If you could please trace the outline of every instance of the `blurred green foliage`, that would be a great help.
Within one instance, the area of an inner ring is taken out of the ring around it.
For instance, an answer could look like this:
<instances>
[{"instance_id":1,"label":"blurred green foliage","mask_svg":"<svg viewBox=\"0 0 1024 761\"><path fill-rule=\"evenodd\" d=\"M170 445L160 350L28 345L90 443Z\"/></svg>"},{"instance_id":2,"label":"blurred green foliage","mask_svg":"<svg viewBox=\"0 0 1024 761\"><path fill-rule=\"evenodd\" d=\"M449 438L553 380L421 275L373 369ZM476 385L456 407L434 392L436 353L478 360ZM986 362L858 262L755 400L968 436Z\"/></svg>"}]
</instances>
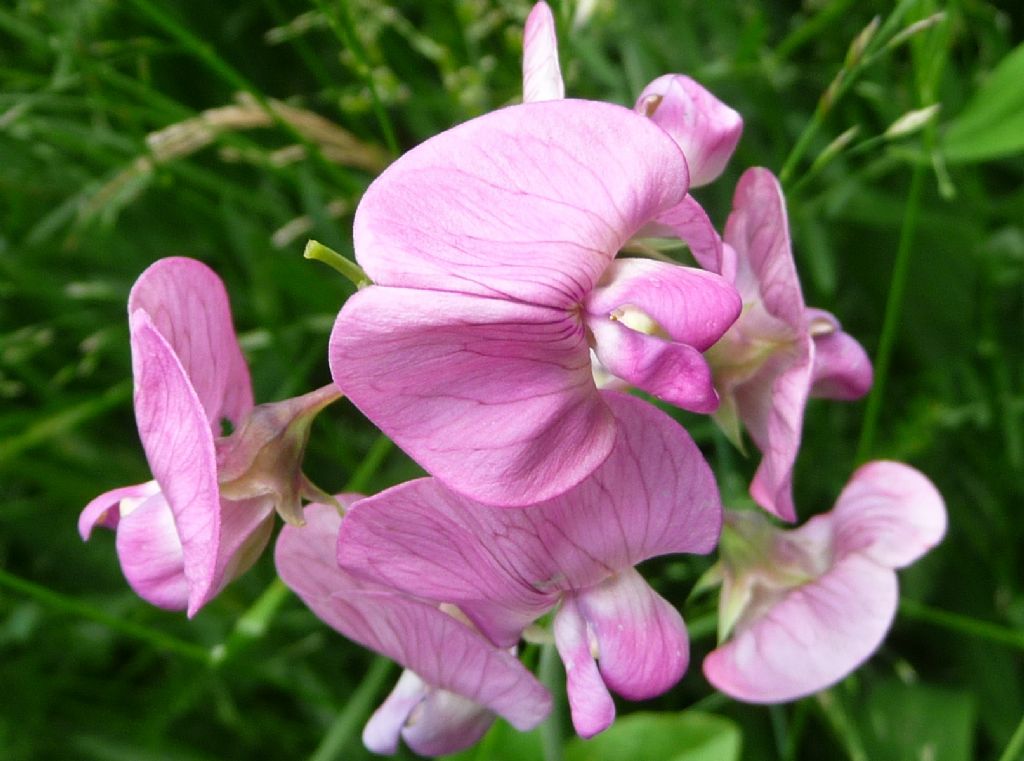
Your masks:
<instances>
[{"instance_id":1,"label":"blurred green foliage","mask_svg":"<svg viewBox=\"0 0 1024 761\"><path fill-rule=\"evenodd\" d=\"M364 188L395 151L518 97L521 27L530 3L510 0L313 0L257 0L228 4L184 0L13 0L0 6L0 692L0 756L4 759L361 759L360 726L397 672L330 631L276 585L269 554L191 622L138 601L119 574L108 532L83 545L74 529L79 509L100 491L149 478L132 420L125 298L133 279L154 259L172 254L200 257L225 278L260 401L277 400L327 382L326 345L330 325L351 286L300 255L309 236L351 255L350 217ZM1024 458L1024 109L1021 5L969 0L757 2L555 1L568 93L629 104L647 81L666 71L688 72L745 115L745 135L725 177L697 193L718 224L725 220L735 179L749 165L788 166L789 213L808 303L832 310L873 354L880 347L897 252L903 250L905 292L888 307L892 353L873 433L862 437L867 404L811 403L796 478L803 515L827 509L856 464L858 439L866 456L905 459L932 476L947 500L951 527L944 545L901 577L907 604L882 650L856 675L819 697L772 709L739 705L709 691L698 664L713 642L710 602L683 603L705 561L673 558L644 568L695 626L692 669L679 687L641 710L678 711L695 705L741 731L743 759L959 759L1000 757L1024 714L1022 561ZM337 490L355 476L371 492L418 473L344 402L325 413L314 428L306 469L318 484ZM936 15L925 30L865 63L808 134L820 102L859 33L877 13L903 28ZM727 502L741 502L755 463L730 450L705 421L693 419L692 430L713 461ZM902 114L937 103L942 110L923 130L892 139L879 138ZM830 142L853 126L853 140L828 162L820 158Z\"/></svg>"}]
</instances>

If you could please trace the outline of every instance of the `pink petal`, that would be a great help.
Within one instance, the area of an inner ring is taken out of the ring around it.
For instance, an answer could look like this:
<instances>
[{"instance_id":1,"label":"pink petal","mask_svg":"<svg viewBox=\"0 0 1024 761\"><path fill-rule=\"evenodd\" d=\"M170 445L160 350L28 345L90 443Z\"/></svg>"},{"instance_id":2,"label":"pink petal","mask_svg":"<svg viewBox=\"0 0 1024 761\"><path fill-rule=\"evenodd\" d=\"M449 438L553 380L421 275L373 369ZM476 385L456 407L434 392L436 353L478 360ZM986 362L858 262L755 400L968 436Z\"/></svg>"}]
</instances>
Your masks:
<instances>
[{"instance_id":1,"label":"pink petal","mask_svg":"<svg viewBox=\"0 0 1024 761\"><path fill-rule=\"evenodd\" d=\"M410 714L427 696L431 688L413 672L407 669L402 672L397 683L383 703L374 711L364 728L362 738L364 745L372 752L381 755L391 755L397 752L402 731Z\"/></svg>"},{"instance_id":2,"label":"pink petal","mask_svg":"<svg viewBox=\"0 0 1024 761\"><path fill-rule=\"evenodd\" d=\"M560 592L590 586L649 557L676 552L709 552L716 544L721 525L721 507L713 474L685 430L663 412L639 399L614 392L603 392L621 428L612 454L584 483L558 498L518 510L488 508L452 493L432 478L405 483L354 505L339 536L338 559L344 568L426 598L457 604L499 644L513 644L523 626L553 605Z\"/></svg>"},{"instance_id":3,"label":"pink petal","mask_svg":"<svg viewBox=\"0 0 1024 761\"><path fill-rule=\"evenodd\" d=\"M703 270L646 259L617 259L607 269L600 284L591 293L584 304L591 324L594 319L606 319L624 307L632 307L651 317L670 338L704 351L719 340L740 314L742 304L736 289L719 276Z\"/></svg>"},{"instance_id":4,"label":"pink petal","mask_svg":"<svg viewBox=\"0 0 1024 761\"><path fill-rule=\"evenodd\" d=\"M943 499L929 479L915 469L901 463L886 461L876 461L866 464L857 470L841 494L832 513L835 524L835 551L840 557L857 552L888 568L902 568L914 562L939 542L945 534L947 519Z\"/></svg>"},{"instance_id":5,"label":"pink petal","mask_svg":"<svg viewBox=\"0 0 1024 761\"><path fill-rule=\"evenodd\" d=\"M96 525L111 529L116 529L118 525L120 516L120 504L122 500L132 500L145 499L159 492L159 486L154 480L141 484L123 487L106 492L90 501L81 512L78 523L78 530L83 540L87 541Z\"/></svg>"},{"instance_id":6,"label":"pink petal","mask_svg":"<svg viewBox=\"0 0 1024 761\"><path fill-rule=\"evenodd\" d=\"M667 74L655 79L640 93L635 110L648 116L668 133L679 145L689 165L692 186L697 187L710 183L720 175L735 149L742 132L742 119L738 113L724 104L694 80L684 75Z\"/></svg>"},{"instance_id":7,"label":"pink petal","mask_svg":"<svg viewBox=\"0 0 1024 761\"><path fill-rule=\"evenodd\" d=\"M559 65L557 39L554 18L550 8L546 2L539 2L534 5L526 21L523 36L523 102L563 99L565 95L564 86Z\"/></svg>"},{"instance_id":8,"label":"pink petal","mask_svg":"<svg viewBox=\"0 0 1024 761\"><path fill-rule=\"evenodd\" d=\"M736 389L735 394L741 416L752 438L763 456L750 487L751 497L764 509L784 520L796 521L796 514L792 491L793 470L801 442L803 416L810 384L812 364L810 339L806 338L776 353L754 378Z\"/></svg>"},{"instance_id":9,"label":"pink petal","mask_svg":"<svg viewBox=\"0 0 1024 761\"><path fill-rule=\"evenodd\" d=\"M189 599L188 611L191 616L214 595L220 538L220 506L213 435L199 399L174 351L143 310L138 310L130 317L133 370L135 382L135 413L141 439L153 474L170 506L183 550L185 575L188 581Z\"/></svg>"},{"instance_id":10,"label":"pink petal","mask_svg":"<svg viewBox=\"0 0 1024 761\"><path fill-rule=\"evenodd\" d=\"M426 469L454 489L489 504L521 505L559 494L582 480L608 456L615 435L612 417L594 385L588 348L582 325L567 312L514 302L459 294L373 286L351 296L340 313L331 338L330 359L334 381L370 419Z\"/></svg>"},{"instance_id":11,"label":"pink petal","mask_svg":"<svg viewBox=\"0 0 1024 761\"><path fill-rule=\"evenodd\" d=\"M814 339L815 357L811 396L845 400L859 399L869 391L873 380L873 374L871 362L864 349L854 338L842 331L840 324L834 316L823 310L808 308L805 316Z\"/></svg>"},{"instance_id":12,"label":"pink petal","mask_svg":"<svg viewBox=\"0 0 1024 761\"><path fill-rule=\"evenodd\" d=\"M155 329L162 335L178 358L206 413L207 419L218 433L221 418L228 418L236 427L253 406L252 390L248 369L235 334L227 295L221 280L210 268L198 261L181 256L158 260L139 276L129 296L129 316L140 310L147 313Z\"/></svg>"},{"instance_id":13,"label":"pink petal","mask_svg":"<svg viewBox=\"0 0 1024 761\"><path fill-rule=\"evenodd\" d=\"M323 621L351 639L393 659L415 672L430 685L457 693L503 716L518 729L529 730L543 720L550 708L550 695L510 653L493 646L477 633L433 605L370 582L359 581L336 565L336 543L341 520L336 510L326 505L312 504L305 509L306 527L285 526L279 535L275 555L279 575Z\"/></svg>"},{"instance_id":14,"label":"pink petal","mask_svg":"<svg viewBox=\"0 0 1024 761\"><path fill-rule=\"evenodd\" d=\"M664 693L680 680L687 667L689 652L687 630L679 612L652 589L638 572L629 568L599 585L584 590L576 595L578 607L597 643L599 669L604 682L610 689L631 700L648 699Z\"/></svg>"},{"instance_id":15,"label":"pink petal","mask_svg":"<svg viewBox=\"0 0 1024 761\"><path fill-rule=\"evenodd\" d=\"M685 160L671 139L647 119L615 105L576 100L558 100L512 106L466 122L421 144L391 165L368 189L355 213L354 240L357 259L376 284L467 293L568 309L582 300L620 248L643 224L683 200L689 183Z\"/></svg>"},{"instance_id":16,"label":"pink petal","mask_svg":"<svg viewBox=\"0 0 1024 761\"><path fill-rule=\"evenodd\" d=\"M725 232L725 242L733 248L737 256L736 286L746 302L759 298L769 314L781 320L799 333L804 333L804 302L791 248L785 202L780 185L769 170L761 168L751 168L744 173L737 186L733 201L733 210L728 219Z\"/></svg>"},{"instance_id":17,"label":"pink petal","mask_svg":"<svg viewBox=\"0 0 1024 761\"><path fill-rule=\"evenodd\" d=\"M142 598L159 607L170 610L185 610L189 605L191 596L189 583L186 577L182 547L175 525L174 517L163 495L158 494L151 497L121 518L116 534L116 547L122 570L130 586Z\"/></svg>"},{"instance_id":18,"label":"pink petal","mask_svg":"<svg viewBox=\"0 0 1024 761\"><path fill-rule=\"evenodd\" d=\"M856 553L844 558L822 577L792 590L760 616L742 625L732 639L709 654L702 665L706 677L719 690L739 700L758 703L773 703L794 700L828 687L854 670L874 652L884 638L896 611L898 591L895 573Z\"/></svg>"},{"instance_id":19,"label":"pink petal","mask_svg":"<svg viewBox=\"0 0 1024 761\"><path fill-rule=\"evenodd\" d=\"M355 504L347 515L338 538L337 559L341 567L371 581L387 584L407 593L432 600L456 604L500 647L514 646L523 628L557 603L559 589L549 580L556 572L554 559L537 546L536 531L526 510L510 510L479 505L445 488L437 479L426 478L404 483Z\"/></svg>"},{"instance_id":20,"label":"pink petal","mask_svg":"<svg viewBox=\"0 0 1024 761\"><path fill-rule=\"evenodd\" d=\"M723 243L704 208L688 193L680 203L664 212L654 222L649 224L639 233L640 237L677 237L687 244L696 262L705 270L725 276L729 283L733 281L734 271L728 272L723 267Z\"/></svg>"},{"instance_id":21,"label":"pink petal","mask_svg":"<svg viewBox=\"0 0 1024 761\"><path fill-rule=\"evenodd\" d=\"M477 743L493 723L495 715L475 702L449 691L436 689L431 691L413 712L402 733L403 738L412 750L423 756L438 756L454 753Z\"/></svg>"},{"instance_id":22,"label":"pink petal","mask_svg":"<svg viewBox=\"0 0 1024 761\"><path fill-rule=\"evenodd\" d=\"M615 705L595 663L590 634L586 621L578 608L574 596L568 596L555 617L553 625L556 646L565 667L567 682L567 694L574 728L581 737L589 738L610 726L615 719Z\"/></svg>"},{"instance_id":23,"label":"pink petal","mask_svg":"<svg viewBox=\"0 0 1024 761\"><path fill-rule=\"evenodd\" d=\"M214 574L214 589L218 592L230 582L249 569L262 553L268 543L274 527L274 505L272 499L262 498L243 500L221 500L220 533L217 562Z\"/></svg>"},{"instance_id":24,"label":"pink petal","mask_svg":"<svg viewBox=\"0 0 1024 761\"><path fill-rule=\"evenodd\" d=\"M694 412L709 413L717 409L719 400L713 385L711 371L701 353L691 346L636 331L617 321L603 319L588 321L596 343L595 352L604 369L633 386L674 405Z\"/></svg>"}]
</instances>

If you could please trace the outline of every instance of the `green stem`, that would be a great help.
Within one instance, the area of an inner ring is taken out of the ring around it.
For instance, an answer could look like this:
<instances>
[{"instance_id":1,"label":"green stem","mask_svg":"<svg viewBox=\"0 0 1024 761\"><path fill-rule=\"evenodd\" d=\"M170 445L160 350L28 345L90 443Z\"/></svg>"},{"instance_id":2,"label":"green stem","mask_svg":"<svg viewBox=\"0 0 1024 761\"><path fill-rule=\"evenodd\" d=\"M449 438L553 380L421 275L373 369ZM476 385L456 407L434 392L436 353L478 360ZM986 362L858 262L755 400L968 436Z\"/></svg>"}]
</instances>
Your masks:
<instances>
[{"instance_id":1,"label":"green stem","mask_svg":"<svg viewBox=\"0 0 1024 761\"><path fill-rule=\"evenodd\" d=\"M143 642L157 650L183 656L209 666L213 660L210 651L203 647L175 638L160 631L129 621L123 620L100 609L71 597L53 591L48 588L21 578L0 569L0 585L64 613L95 621L115 631Z\"/></svg>"},{"instance_id":2,"label":"green stem","mask_svg":"<svg viewBox=\"0 0 1024 761\"><path fill-rule=\"evenodd\" d=\"M910 599L902 599L899 606L900 614L909 618L926 623L937 625L956 632L983 639L1018 649L1024 650L1024 633L1005 627L959 614L932 608L921 603Z\"/></svg>"},{"instance_id":3,"label":"green stem","mask_svg":"<svg viewBox=\"0 0 1024 761\"><path fill-rule=\"evenodd\" d=\"M1018 761L1024 754L1024 717L1022 717L1006 748L1000 756L998 761Z\"/></svg>"},{"instance_id":4,"label":"green stem","mask_svg":"<svg viewBox=\"0 0 1024 761\"><path fill-rule=\"evenodd\" d=\"M276 614L290 593L289 589L279 578L275 578L260 596L236 622L232 631L225 642L215 647L211 653L214 665L220 666L232 659L250 644L264 636Z\"/></svg>"},{"instance_id":5,"label":"green stem","mask_svg":"<svg viewBox=\"0 0 1024 761\"><path fill-rule=\"evenodd\" d=\"M872 452L894 346L898 330L921 203L921 199L926 169L924 165L918 164L914 167L897 250L878 348L874 364L874 384L868 397L864 422L857 451L857 462L864 462Z\"/></svg>"},{"instance_id":6,"label":"green stem","mask_svg":"<svg viewBox=\"0 0 1024 761\"><path fill-rule=\"evenodd\" d=\"M825 690L816 695L816 702L823 715L851 761L870 761L857 728L840 701L836 699L833 690Z\"/></svg>"},{"instance_id":7,"label":"green stem","mask_svg":"<svg viewBox=\"0 0 1024 761\"><path fill-rule=\"evenodd\" d=\"M690 640L693 641L712 635L716 632L718 624L718 616L717 612L713 612L700 617L693 621L687 624L687 629Z\"/></svg>"},{"instance_id":8,"label":"green stem","mask_svg":"<svg viewBox=\"0 0 1024 761\"><path fill-rule=\"evenodd\" d=\"M140 12L177 40L182 46L210 68L216 74L231 86L251 95L272 120L306 148L308 154L341 188L355 192L360 190L358 184L346 173L325 159L319 145L310 140L291 124L280 116L260 90L217 54L212 46L200 39L166 12L149 0L130 0L131 4Z\"/></svg>"},{"instance_id":9,"label":"green stem","mask_svg":"<svg viewBox=\"0 0 1024 761\"><path fill-rule=\"evenodd\" d=\"M386 144L393 155L397 156L400 151L395 131L378 92L366 51L358 37L352 18L348 0L336 0L339 11L336 15L328 10L326 0L316 0L317 8L321 11L336 35L349 50L356 60L357 70L370 94L374 113L383 134Z\"/></svg>"},{"instance_id":10,"label":"green stem","mask_svg":"<svg viewBox=\"0 0 1024 761\"><path fill-rule=\"evenodd\" d=\"M334 720L313 754L309 757L309 761L329 761L340 757L351 741L354 733L369 713L371 707L381 690L392 669L392 662L382 656L376 656L368 672L343 709Z\"/></svg>"},{"instance_id":11,"label":"green stem","mask_svg":"<svg viewBox=\"0 0 1024 761\"><path fill-rule=\"evenodd\" d=\"M102 395L38 420L21 433L0 443L0 463L8 461L25 450L59 437L67 433L86 421L122 404L131 397L132 381L128 379L107 389Z\"/></svg>"},{"instance_id":12,"label":"green stem","mask_svg":"<svg viewBox=\"0 0 1024 761\"><path fill-rule=\"evenodd\" d=\"M344 276L358 288L362 288L373 283L363 270L354 262L315 240L309 240L303 254L304 258L319 261L331 267Z\"/></svg>"},{"instance_id":13,"label":"green stem","mask_svg":"<svg viewBox=\"0 0 1024 761\"><path fill-rule=\"evenodd\" d=\"M562 717L561 703L559 698L564 688L564 677L559 655L554 644L542 645L539 669L540 681L546 686L552 695L553 705L551 712L540 728L543 761L562 761L563 756Z\"/></svg>"},{"instance_id":14,"label":"green stem","mask_svg":"<svg viewBox=\"0 0 1024 761\"><path fill-rule=\"evenodd\" d=\"M808 43L818 39L822 31L827 29L837 18L841 17L854 0L835 0L822 8L811 18L788 34L775 49L775 57L782 61L788 59L795 52Z\"/></svg>"},{"instance_id":15,"label":"green stem","mask_svg":"<svg viewBox=\"0 0 1024 761\"><path fill-rule=\"evenodd\" d=\"M342 491L360 493L366 490L370 482L393 448L393 443L387 436L380 434L371 446L363 460L345 485Z\"/></svg>"},{"instance_id":16,"label":"green stem","mask_svg":"<svg viewBox=\"0 0 1024 761\"><path fill-rule=\"evenodd\" d=\"M893 36L896 28L910 7L917 0L900 0L870 41L866 48L855 62L845 62L817 103L814 114L803 130L783 164L779 174L780 183L789 191L789 182L798 164L823 125L825 118L848 91L863 72L881 58L882 53L888 52L887 43Z\"/></svg>"}]
</instances>

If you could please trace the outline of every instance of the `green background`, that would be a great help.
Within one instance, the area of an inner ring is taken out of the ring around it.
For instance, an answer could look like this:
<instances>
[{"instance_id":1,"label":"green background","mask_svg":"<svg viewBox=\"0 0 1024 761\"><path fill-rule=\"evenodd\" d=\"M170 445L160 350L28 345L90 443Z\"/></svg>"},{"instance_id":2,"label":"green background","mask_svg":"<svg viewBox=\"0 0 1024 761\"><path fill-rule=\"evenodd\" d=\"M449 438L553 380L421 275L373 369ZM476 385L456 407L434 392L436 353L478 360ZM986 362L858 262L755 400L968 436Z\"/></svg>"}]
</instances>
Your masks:
<instances>
[{"instance_id":1,"label":"green background","mask_svg":"<svg viewBox=\"0 0 1024 761\"><path fill-rule=\"evenodd\" d=\"M226 281L260 402L285 398L329 381L326 348L330 325L352 286L300 254L308 236L351 255L351 214L362 191L387 158L456 123L518 99L521 28L529 3L477 0L414 2L258 0L234 3L156 0L15 0L0 5L0 746L2 759L361 759L360 726L399 672L321 625L292 595L278 591L269 554L190 622L138 601L121 578L110 532L83 544L74 529L80 508L100 491L149 478L133 424L125 301L132 281L149 263L165 255L189 255L211 264ZM947 501L951 527L943 545L901 576L902 611L886 643L864 669L820 697L774 708L744 706L712 692L700 673L699 660L714 645L713 600L685 601L706 560L666 559L644 565L645 574L693 623L693 666L679 687L642 707L619 702L620 714L644 710L592 744L570 741L564 709L542 733L518 737L502 724L467 758L664 759L1016 759L1022 696L1024 480L1024 59L1021 5L974 1L656 2L555 3L568 94L631 104L646 82L669 70L694 76L745 116L745 134L724 178L696 193L718 225L725 221L735 180L746 166L788 167L787 193L794 244L808 303L834 312L872 354L892 357L878 368L884 384L872 403L811 402L795 481L802 516L828 509L859 460L883 457L907 461L932 477ZM375 491L419 473L344 401L325 412L314 426L306 470L323 488ZM904 43L849 64L840 97L823 112L819 99L843 66L850 43L877 13L890 34L941 11L945 16ZM714 466L727 504L741 504L756 462L731 449L705 419L685 419ZM892 140L878 137L902 114L937 102L942 110L923 131ZM339 154L340 133L328 130L330 145L295 127L317 113L359 140L355 153ZM242 110L207 117L259 123L203 133L196 114L240 102ZM307 112L291 125L268 119L274 98ZM855 125L860 131L832 161L817 160L831 140ZM167 138L201 138L192 151L169 155Z\"/></svg>"}]
</instances>

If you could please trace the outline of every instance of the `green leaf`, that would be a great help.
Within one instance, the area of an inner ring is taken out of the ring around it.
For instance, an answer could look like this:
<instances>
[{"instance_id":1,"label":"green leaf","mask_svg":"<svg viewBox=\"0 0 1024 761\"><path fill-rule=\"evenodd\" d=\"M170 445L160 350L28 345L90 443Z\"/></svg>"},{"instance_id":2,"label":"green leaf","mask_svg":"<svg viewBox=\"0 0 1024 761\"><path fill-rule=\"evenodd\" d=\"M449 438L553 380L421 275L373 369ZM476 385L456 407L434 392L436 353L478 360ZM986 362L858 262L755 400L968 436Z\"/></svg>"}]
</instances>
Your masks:
<instances>
[{"instance_id":1,"label":"green leaf","mask_svg":"<svg viewBox=\"0 0 1024 761\"><path fill-rule=\"evenodd\" d=\"M619 719L606 731L589 740L575 738L566 744L565 761L735 761L740 757L741 735L739 728L730 720L714 715L689 711L680 713L633 713Z\"/></svg>"},{"instance_id":2,"label":"green leaf","mask_svg":"<svg viewBox=\"0 0 1024 761\"><path fill-rule=\"evenodd\" d=\"M1008 54L997 66L964 109L950 124L943 141L943 149L947 160L951 162L978 162L1011 155L1024 151L1024 88L1020 84L1024 76L1024 44L1020 44Z\"/></svg>"},{"instance_id":3,"label":"green leaf","mask_svg":"<svg viewBox=\"0 0 1024 761\"><path fill-rule=\"evenodd\" d=\"M894 681L888 681L875 686L870 693L864 707L862 734L869 758L924 759L932 761L969 761L974 758L974 739L977 713L974 695L965 691L949 690L918 683L909 685Z\"/></svg>"}]
</instances>

